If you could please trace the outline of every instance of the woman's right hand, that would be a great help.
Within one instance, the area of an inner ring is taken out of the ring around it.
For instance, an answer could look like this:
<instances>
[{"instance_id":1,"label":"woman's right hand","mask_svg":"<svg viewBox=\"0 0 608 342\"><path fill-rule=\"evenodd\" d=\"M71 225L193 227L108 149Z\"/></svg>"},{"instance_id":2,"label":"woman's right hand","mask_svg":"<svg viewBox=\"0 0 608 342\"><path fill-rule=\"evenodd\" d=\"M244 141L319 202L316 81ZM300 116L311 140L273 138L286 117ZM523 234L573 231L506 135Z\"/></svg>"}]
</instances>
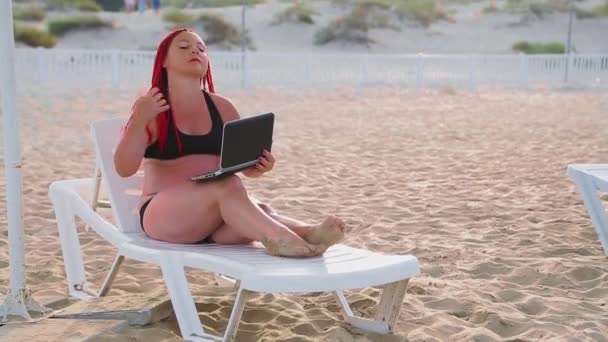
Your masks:
<instances>
[{"instance_id":1,"label":"woman's right hand","mask_svg":"<svg viewBox=\"0 0 608 342\"><path fill-rule=\"evenodd\" d=\"M151 120L155 118L158 114L166 111L169 109L169 105L163 95L157 87L153 87L144 95L139 97L135 102L133 111L135 119L145 125Z\"/></svg>"}]
</instances>

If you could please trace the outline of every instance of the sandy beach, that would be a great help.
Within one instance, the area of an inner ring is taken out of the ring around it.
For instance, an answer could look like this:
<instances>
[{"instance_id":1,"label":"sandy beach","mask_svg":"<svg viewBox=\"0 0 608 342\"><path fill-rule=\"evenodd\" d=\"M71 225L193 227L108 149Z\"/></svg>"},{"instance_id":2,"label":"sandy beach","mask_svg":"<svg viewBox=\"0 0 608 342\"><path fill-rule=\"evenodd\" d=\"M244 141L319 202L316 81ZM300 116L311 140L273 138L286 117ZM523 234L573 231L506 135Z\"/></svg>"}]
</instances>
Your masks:
<instances>
[{"instance_id":1,"label":"sandy beach","mask_svg":"<svg viewBox=\"0 0 608 342\"><path fill-rule=\"evenodd\" d=\"M568 163L603 163L608 157L607 94L551 90L528 91L485 89L472 92L451 89L417 90L381 88L358 90L344 88L331 91L290 91L267 89L229 95L243 115L272 110L277 114L273 151L278 160L274 171L260 179L244 179L248 190L280 212L303 220L316 221L331 213L344 218L353 228L345 244L393 254L414 254L420 260L422 273L411 281L393 337L360 332L342 322L339 307L330 294L283 295L263 293L247 304L237 337L238 341L608 341L608 263L580 198L565 172ZM60 87L53 89L21 88L18 100L24 168L24 214L27 284L35 296L64 296L67 292L63 262L54 213L48 197L48 186L54 180L93 176L95 155L88 137L88 124L95 119L127 114L137 90L116 88L88 89L70 93ZM214 285L212 274L192 270L188 275L203 323L212 332L222 332L236 293ZM118 296L140 292L154 297L167 295L159 268L127 259L109 295ZM93 232L79 232L88 276L94 287L99 287L115 255L115 250ZM179 341L179 331L174 316L166 321L102 336L98 341ZM9 278L6 221L5 169L0 170L0 293L6 293ZM370 317L381 292L376 287L347 293L357 313Z\"/></svg>"}]
</instances>

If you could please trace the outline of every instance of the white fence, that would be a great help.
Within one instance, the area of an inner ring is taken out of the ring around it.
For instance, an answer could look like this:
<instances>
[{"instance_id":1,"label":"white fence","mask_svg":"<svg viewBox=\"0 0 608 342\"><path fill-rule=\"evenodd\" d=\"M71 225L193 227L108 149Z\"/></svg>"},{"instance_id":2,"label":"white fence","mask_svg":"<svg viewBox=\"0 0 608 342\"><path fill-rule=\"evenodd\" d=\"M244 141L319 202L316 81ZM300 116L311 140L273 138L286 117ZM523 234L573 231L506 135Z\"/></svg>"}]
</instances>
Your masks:
<instances>
[{"instance_id":1,"label":"white fence","mask_svg":"<svg viewBox=\"0 0 608 342\"><path fill-rule=\"evenodd\" d=\"M220 89L263 87L333 87L340 86L355 87L377 85L416 87L432 87L443 86L475 88L479 86L524 87L559 87L565 85L608 88L608 54L604 55L433 55L321 54L299 53L245 53L216 52L211 54L214 81ZM100 85L132 83L141 85L149 84L155 53L142 51L38 49L21 48L16 50L17 78L20 84L73 84L80 87L84 82Z\"/></svg>"}]
</instances>

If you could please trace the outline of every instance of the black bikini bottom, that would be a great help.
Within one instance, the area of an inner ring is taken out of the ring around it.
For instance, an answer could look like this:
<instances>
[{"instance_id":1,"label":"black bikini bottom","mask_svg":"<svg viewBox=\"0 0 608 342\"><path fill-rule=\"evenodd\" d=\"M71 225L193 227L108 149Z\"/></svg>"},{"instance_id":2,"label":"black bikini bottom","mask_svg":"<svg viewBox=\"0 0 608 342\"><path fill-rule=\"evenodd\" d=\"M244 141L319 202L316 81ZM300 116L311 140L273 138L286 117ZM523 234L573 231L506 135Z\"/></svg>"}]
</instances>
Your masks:
<instances>
[{"instance_id":1,"label":"black bikini bottom","mask_svg":"<svg viewBox=\"0 0 608 342\"><path fill-rule=\"evenodd\" d=\"M149 199L141 206L139 213L140 215L140 225L142 229L142 231L147 235L145 236L151 237L146 233L143 222L145 212L147 208L147 207L153 198L153 197ZM202 240L197 242L194 243L196 244L201 244L214 243L213 239L212 238L210 234L209 236Z\"/></svg>"}]
</instances>

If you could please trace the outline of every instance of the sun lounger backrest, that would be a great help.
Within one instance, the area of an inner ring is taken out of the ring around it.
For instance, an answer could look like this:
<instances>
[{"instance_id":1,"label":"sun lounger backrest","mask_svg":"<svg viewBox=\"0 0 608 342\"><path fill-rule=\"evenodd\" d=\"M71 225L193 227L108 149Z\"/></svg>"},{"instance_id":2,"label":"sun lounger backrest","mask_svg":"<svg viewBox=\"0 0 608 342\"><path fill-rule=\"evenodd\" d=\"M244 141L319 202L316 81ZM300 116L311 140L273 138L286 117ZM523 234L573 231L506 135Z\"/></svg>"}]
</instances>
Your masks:
<instances>
[{"instance_id":1,"label":"sun lounger backrest","mask_svg":"<svg viewBox=\"0 0 608 342\"><path fill-rule=\"evenodd\" d=\"M95 148L97 162L102 174L102 183L109 196L111 205L118 229L126 233L141 231L138 212L139 202L143 181L143 175L141 170L131 177L124 178L118 175L115 169L113 154L118 144L120 137L122 128L126 122L127 118L115 118L96 121L91 125L91 132Z\"/></svg>"}]
</instances>

